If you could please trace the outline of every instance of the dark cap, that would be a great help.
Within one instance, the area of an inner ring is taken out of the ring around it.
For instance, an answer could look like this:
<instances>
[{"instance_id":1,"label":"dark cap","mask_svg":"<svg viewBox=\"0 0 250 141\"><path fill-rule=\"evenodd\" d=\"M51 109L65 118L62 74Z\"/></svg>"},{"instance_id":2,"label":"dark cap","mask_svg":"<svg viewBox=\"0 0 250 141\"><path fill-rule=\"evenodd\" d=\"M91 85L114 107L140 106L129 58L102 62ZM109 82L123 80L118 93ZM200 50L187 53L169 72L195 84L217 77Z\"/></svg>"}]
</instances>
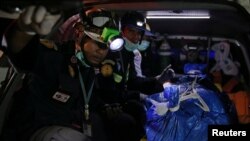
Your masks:
<instances>
[{"instance_id":1,"label":"dark cap","mask_svg":"<svg viewBox=\"0 0 250 141\"><path fill-rule=\"evenodd\" d=\"M151 31L147 30L146 25L146 20L143 15L143 14L140 13L135 11L131 11L126 13L122 16L121 21L121 30L123 30L125 26L133 27L143 31L145 34L146 35L152 36L153 34L152 35Z\"/></svg>"},{"instance_id":2,"label":"dark cap","mask_svg":"<svg viewBox=\"0 0 250 141\"><path fill-rule=\"evenodd\" d=\"M141 13L135 11L131 11L126 13L122 16L121 21L121 26L122 30L125 26L131 26L144 31L146 28L146 21L144 17Z\"/></svg>"}]
</instances>

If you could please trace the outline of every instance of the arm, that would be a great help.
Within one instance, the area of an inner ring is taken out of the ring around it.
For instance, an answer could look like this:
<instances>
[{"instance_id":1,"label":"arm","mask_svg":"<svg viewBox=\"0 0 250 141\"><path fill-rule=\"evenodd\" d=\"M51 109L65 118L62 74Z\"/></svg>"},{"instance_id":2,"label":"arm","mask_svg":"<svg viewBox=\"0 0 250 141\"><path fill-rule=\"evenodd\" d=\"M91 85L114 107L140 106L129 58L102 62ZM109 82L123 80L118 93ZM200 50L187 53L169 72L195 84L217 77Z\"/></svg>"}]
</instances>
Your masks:
<instances>
[{"instance_id":1,"label":"arm","mask_svg":"<svg viewBox=\"0 0 250 141\"><path fill-rule=\"evenodd\" d=\"M148 94L152 94L163 91L163 84L155 78L153 77L146 77L138 75L136 68L136 63L133 61L137 61L135 57L135 59L131 57L129 60L130 64L128 80L127 85L129 90L136 90L141 92L142 93ZM137 69L141 69L142 68L137 68ZM134 55L135 54L131 55L134 56Z\"/></svg>"},{"instance_id":2,"label":"arm","mask_svg":"<svg viewBox=\"0 0 250 141\"><path fill-rule=\"evenodd\" d=\"M174 76L174 72L171 68L171 65L167 66L160 75L159 75L155 77L142 77L138 76L135 67L136 67L134 63L131 63L130 71L129 74L128 85L128 89L137 90L141 92L142 93L148 94L152 94L156 93L161 92L164 90L163 85L166 82L170 80Z\"/></svg>"},{"instance_id":3,"label":"arm","mask_svg":"<svg viewBox=\"0 0 250 141\"><path fill-rule=\"evenodd\" d=\"M133 74L132 74L128 77L130 77L128 81L128 89L133 90L137 90L141 92L141 93L148 94L152 94L156 93L161 92L165 89L163 89L163 84L159 82L156 78L152 77L139 77Z\"/></svg>"},{"instance_id":4,"label":"arm","mask_svg":"<svg viewBox=\"0 0 250 141\"><path fill-rule=\"evenodd\" d=\"M25 8L24 12L21 13L19 18L16 23L11 29L12 30L8 31L6 37L7 37L8 49L10 51L13 53L17 53L21 51L32 39L36 34L41 35L45 35L49 34L53 27L60 18L60 14L56 15L53 15L48 12L47 11L45 7L41 6L30 6L26 8Z\"/></svg>"},{"instance_id":5,"label":"arm","mask_svg":"<svg viewBox=\"0 0 250 141\"><path fill-rule=\"evenodd\" d=\"M13 53L17 53L21 51L30 41L33 37L35 35L29 35L24 32L19 30L17 26L13 27L12 31L8 31L10 32L6 34L6 38L8 46L8 51L9 51Z\"/></svg>"}]
</instances>

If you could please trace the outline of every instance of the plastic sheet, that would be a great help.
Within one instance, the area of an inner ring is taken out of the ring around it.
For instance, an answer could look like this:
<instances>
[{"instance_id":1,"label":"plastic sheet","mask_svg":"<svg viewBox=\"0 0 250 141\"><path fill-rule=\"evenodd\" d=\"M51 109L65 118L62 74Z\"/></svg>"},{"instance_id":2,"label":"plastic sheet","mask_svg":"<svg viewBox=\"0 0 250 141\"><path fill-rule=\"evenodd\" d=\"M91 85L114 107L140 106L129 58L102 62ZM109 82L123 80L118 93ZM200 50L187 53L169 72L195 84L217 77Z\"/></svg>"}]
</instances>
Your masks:
<instances>
[{"instance_id":1,"label":"plastic sheet","mask_svg":"<svg viewBox=\"0 0 250 141\"><path fill-rule=\"evenodd\" d=\"M221 125L230 124L230 120L229 116L225 110L222 102L219 97L219 94L198 84L199 83L193 83L195 80L192 83L185 82L166 85L164 92L155 94L150 96L147 100L147 117L148 117L146 126L147 140L150 141L204 141L208 140L207 134L208 132L208 125ZM190 79L183 79L190 81Z\"/></svg>"}]
</instances>

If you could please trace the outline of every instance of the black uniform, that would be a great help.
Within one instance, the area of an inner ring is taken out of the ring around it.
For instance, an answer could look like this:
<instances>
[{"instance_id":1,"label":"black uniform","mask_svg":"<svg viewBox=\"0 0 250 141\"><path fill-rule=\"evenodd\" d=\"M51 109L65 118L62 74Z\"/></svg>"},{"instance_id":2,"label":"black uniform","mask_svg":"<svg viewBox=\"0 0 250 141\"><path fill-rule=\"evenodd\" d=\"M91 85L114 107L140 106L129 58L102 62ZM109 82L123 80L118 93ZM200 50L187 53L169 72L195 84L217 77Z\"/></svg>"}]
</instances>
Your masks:
<instances>
[{"instance_id":1,"label":"black uniform","mask_svg":"<svg viewBox=\"0 0 250 141\"><path fill-rule=\"evenodd\" d=\"M79 131L82 131L83 119L84 102L78 75L76 58L74 57L75 51L73 47L69 47L72 42L67 45L67 49L62 49L61 51L57 51L47 48L40 44L38 36L35 36L33 40L20 52L14 55L9 51L8 54L12 61L19 70L26 73L22 88L15 93L13 97L13 105L8 118L4 127L1 139L3 141L13 141L17 140L22 141L27 141L36 130L44 126L55 125L60 125L74 128ZM80 68L85 86L87 92L95 76L93 68L85 68L81 65ZM92 107L98 107L98 103L95 103L94 97L91 97L90 102L90 111L93 111ZM75 74L73 77L69 71L69 67L73 68Z\"/></svg>"},{"instance_id":2,"label":"black uniform","mask_svg":"<svg viewBox=\"0 0 250 141\"><path fill-rule=\"evenodd\" d=\"M112 126L111 129L121 130L118 125L121 123L127 123L125 122L132 123L128 120L134 121L136 128L123 127L122 132L127 132L132 131L137 134L130 134L130 136L136 135L135 136L136 141L138 141L145 133L144 127L146 119L145 109L143 105L140 100L139 95L141 93L151 94L163 91L163 85L154 78L147 78L137 77L134 65L134 54L124 49L120 52L110 52L106 58L114 61L115 65L113 67L113 73L120 76L123 79L120 81L115 81L114 74L109 77L105 77L100 74L98 80L100 84L98 90L100 90L99 94L100 94L99 98L101 99L103 104L109 104L118 103L122 108L122 112L118 115L122 115L125 117L118 117L111 119L106 118L106 123ZM114 119L119 119L124 121L113 126ZM119 138L120 134L115 135L118 136L112 139L117 140L122 140L127 141L123 138ZM107 114L103 117L108 116ZM118 127L114 129L113 127ZM116 133L116 131L111 132Z\"/></svg>"},{"instance_id":3,"label":"black uniform","mask_svg":"<svg viewBox=\"0 0 250 141\"><path fill-rule=\"evenodd\" d=\"M138 91L145 94L152 94L163 91L163 87L162 84L153 77L138 77L135 70L134 61L134 56L133 52L129 52L124 48L118 53L119 52L111 53L111 55L109 57L116 62L117 69L115 71L122 76L123 85L129 90L136 91ZM144 72L147 70L143 70L144 67L145 69L146 60L141 62L143 62L142 72Z\"/></svg>"}]
</instances>

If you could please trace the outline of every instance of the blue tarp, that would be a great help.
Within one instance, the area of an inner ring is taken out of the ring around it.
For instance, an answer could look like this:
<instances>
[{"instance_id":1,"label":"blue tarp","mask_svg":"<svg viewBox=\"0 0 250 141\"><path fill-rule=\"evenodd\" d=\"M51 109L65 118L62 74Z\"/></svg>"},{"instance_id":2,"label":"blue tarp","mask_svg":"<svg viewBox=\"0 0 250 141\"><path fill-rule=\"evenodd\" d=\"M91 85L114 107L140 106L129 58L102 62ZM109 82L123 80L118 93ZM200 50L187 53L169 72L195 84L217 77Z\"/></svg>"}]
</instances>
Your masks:
<instances>
[{"instance_id":1,"label":"blue tarp","mask_svg":"<svg viewBox=\"0 0 250 141\"><path fill-rule=\"evenodd\" d=\"M165 87L164 92L155 94L150 96L147 100L147 117L146 132L148 141L208 141L208 125L223 125L230 124L230 120L229 116L225 110L222 102L219 97L219 93L212 90L208 89L197 83L193 83L194 78L188 79L179 79L183 81L176 83L172 83Z\"/></svg>"}]
</instances>

